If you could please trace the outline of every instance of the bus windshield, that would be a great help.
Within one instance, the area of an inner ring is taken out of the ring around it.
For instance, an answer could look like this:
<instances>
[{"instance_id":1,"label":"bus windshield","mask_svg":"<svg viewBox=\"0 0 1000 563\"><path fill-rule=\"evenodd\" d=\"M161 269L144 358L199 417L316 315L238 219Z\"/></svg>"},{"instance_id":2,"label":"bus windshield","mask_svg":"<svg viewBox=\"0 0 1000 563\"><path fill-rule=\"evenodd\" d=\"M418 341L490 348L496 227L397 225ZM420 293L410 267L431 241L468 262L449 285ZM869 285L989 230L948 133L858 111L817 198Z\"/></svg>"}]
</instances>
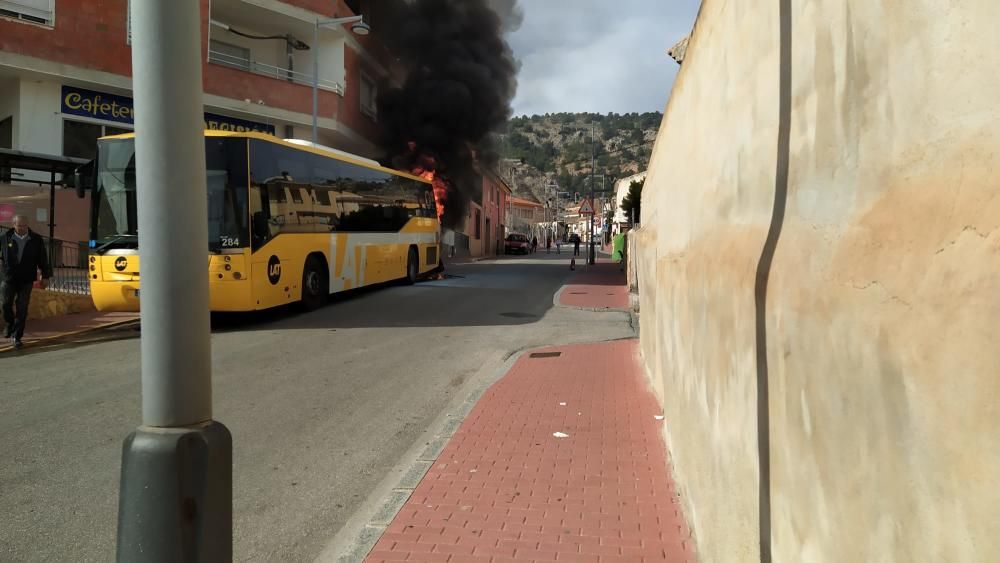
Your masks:
<instances>
[{"instance_id":1,"label":"bus windshield","mask_svg":"<svg viewBox=\"0 0 1000 563\"><path fill-rule=\"evenodd\" d=\"M91 239L97 248L137 248L138 230L134 139L110 139L99 141L97 181L92 197ZM209 250L215 252L225 248L241 248L249 245L247 196L248 188L246 138L205 138L206 152Z\"/></svg>"}]
</instances>

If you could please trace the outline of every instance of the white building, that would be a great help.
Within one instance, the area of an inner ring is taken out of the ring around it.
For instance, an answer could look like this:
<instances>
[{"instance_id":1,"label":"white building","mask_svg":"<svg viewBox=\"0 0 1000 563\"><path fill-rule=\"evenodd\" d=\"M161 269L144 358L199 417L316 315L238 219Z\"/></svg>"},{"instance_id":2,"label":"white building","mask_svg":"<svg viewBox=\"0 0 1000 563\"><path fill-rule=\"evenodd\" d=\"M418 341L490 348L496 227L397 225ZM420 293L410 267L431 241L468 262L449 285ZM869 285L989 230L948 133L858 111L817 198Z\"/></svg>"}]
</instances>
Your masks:
<instances>
[{"instance_id":1,"label":"white building","mask_svg":"<svg viewBox=\"0 0 1000 563\"><path fill-rule=\"evenodd\" d=\"M627 217L621 206L625 198L628 194L630 186L633 182L645 180L647 173L648 172L644 171L618 180L615 185L615 212L612 225L613 233L616 234L629 226L631 218Z\"/></svg>"}]
</instances>

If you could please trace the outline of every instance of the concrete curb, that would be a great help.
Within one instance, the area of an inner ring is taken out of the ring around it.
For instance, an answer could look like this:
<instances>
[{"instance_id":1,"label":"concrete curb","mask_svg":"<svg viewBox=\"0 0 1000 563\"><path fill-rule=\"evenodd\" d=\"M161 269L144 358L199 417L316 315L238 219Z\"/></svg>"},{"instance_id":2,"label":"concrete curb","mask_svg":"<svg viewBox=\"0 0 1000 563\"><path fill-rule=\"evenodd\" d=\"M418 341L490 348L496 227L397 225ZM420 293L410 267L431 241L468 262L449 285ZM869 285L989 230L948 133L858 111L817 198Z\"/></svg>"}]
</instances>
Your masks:
<instances>
[{"instance_id":1,"label":"concrete curb","mask_svg":"<svg viewBox=\"0 0 1000 563\"><path fill-rule=\"evenodd\" d=\"M560 300L561 294L565 291L569 284L563 286L553 295L553 306L558 308L569 309L593 312L623 312L627 313L632 312L630 308L597 307L584 307L560 304Z\"/></svg>"},{"instance_id":2,"label":"concrete curb","mask_svg":"<svg viewBox=\"0 0 1000 563\"><path fill-rule=\"evenodd\" d=\"M39 346L51 341L85 334L111 328L115 328L138 322L141 319L128 319L130 320L116 321L101 325L78 330L61 333L55 335L24 342L22 350ZM12 343L4 346L0 346L0 353L15 351Z\"/></svg>"}]
</instances>

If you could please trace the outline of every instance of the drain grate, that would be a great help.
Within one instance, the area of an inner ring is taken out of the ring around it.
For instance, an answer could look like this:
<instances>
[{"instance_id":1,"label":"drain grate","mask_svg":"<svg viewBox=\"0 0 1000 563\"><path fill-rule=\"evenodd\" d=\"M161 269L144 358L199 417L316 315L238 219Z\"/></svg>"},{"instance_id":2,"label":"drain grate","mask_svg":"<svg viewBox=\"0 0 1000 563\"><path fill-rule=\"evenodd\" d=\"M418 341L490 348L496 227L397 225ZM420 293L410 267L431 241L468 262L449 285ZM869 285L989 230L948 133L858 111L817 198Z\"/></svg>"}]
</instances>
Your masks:
<instances>
[{"instance_id":1,"label":"drain grate","mask_svg":"<svg viewBox=\"0 0 1000 563\"><path fill-rule=\"evenodd\" d=\"M536 352L529 355L530 358L546 358L557 357L561 356L561 352Z\"/></svg>"},{"instance_id":2,"label":"drain grate","mask_svg":"<svg viewBox=\"0 0 1000 563\"><path fill-rule=\"evenodd\" d=\"M537 315L521 312L505 312L499 314L502 316L512 318L537 318Z\"/></svg>"}]
</instances>

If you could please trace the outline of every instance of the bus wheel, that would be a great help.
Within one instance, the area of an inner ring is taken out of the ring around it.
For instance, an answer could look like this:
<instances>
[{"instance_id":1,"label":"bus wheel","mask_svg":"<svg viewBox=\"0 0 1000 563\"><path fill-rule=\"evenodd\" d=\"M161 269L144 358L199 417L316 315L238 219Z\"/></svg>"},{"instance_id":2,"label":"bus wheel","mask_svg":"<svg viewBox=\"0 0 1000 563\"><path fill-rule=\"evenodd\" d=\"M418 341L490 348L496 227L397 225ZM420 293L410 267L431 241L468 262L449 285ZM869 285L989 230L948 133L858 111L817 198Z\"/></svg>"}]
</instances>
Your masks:
<instances>
[{"instance_id":1,"label":"bus wheel","mask_svg":"<svg viewBox=\"0 0 1000 563\"><path fill-rule=\"evenodd\" d=\"M321 262L314 257L310 257L307 261L303 272L302 287L302 296L301 301L303 308L309 311L315 310L322 306L327 299L329 294L329 284L327 280L327 273Z\"/></svg>"},{"instance_id":2,"label":"bus wheel","mask_svg":"<svg viewBox=\"0 0 1000 563\"><path fill-rule=\"evenodd\" d=\"M418 280L419 274L419 259L417 250L414 248L410 248L407 261L407 266L406 283L412 285Z\"/></svg>"}]
</instances>

